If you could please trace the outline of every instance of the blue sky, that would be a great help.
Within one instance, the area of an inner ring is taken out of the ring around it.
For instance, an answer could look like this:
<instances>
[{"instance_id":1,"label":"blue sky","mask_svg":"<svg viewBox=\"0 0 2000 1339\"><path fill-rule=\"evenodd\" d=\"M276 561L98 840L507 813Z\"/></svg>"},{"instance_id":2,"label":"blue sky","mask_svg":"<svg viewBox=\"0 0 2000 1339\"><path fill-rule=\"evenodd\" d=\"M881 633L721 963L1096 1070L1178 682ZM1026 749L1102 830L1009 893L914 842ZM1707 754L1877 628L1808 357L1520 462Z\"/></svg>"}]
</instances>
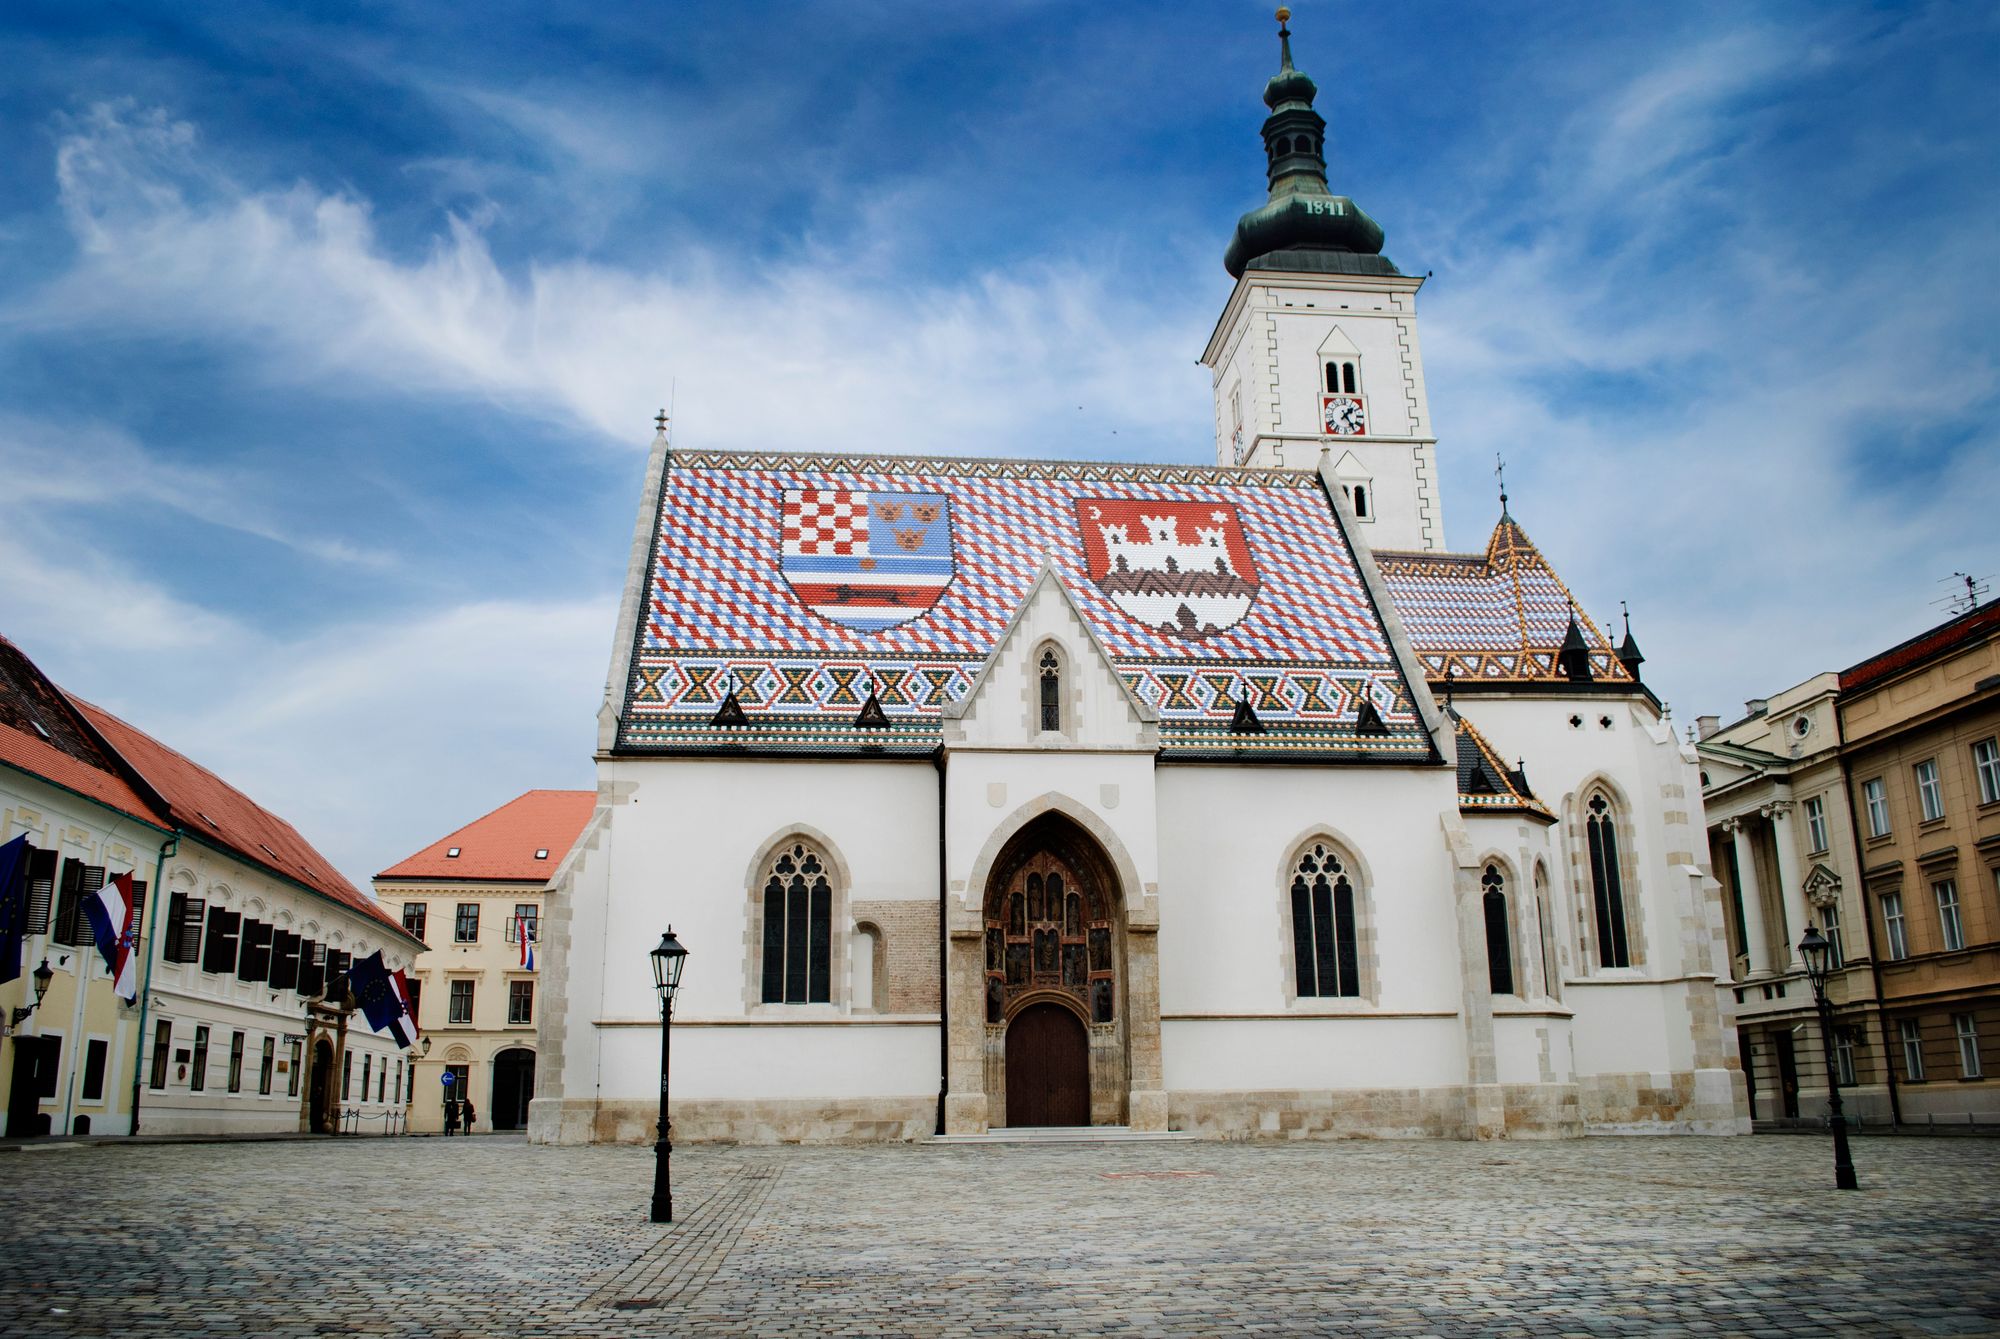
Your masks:
<instances>
[{"instance_id":1,"label":"blue sky","mask_svg":"<svg viewBox=\"0 0 2000 1339\"><path fill-rule=\"evenodd\" d=\"M672 394L679 443L1202 460L1210 454L1208 386L1195 360L1230 287L1219 260L1236 216L1263 198L1259 91L1277 61L1268 4L903 3L81 6L18 0L0 12L0 467L0 626L59 680L205 762L293 821L356 881L525 788L591 785L590 748L651 414ZM1451 545L1479 548L1495 515L1492 457L1505 453L1515 513L1600 620L1630 600L1652 680L1683 723L1842 665L1931 624L1951 571L2000 572L1996 341L2000 285L2000 11L1983 4L1298 3L1295 48L1330 123L1331 181L1380 221L1402 269L1435 274L1418 300Z\"/></svg>"}]
</instances>

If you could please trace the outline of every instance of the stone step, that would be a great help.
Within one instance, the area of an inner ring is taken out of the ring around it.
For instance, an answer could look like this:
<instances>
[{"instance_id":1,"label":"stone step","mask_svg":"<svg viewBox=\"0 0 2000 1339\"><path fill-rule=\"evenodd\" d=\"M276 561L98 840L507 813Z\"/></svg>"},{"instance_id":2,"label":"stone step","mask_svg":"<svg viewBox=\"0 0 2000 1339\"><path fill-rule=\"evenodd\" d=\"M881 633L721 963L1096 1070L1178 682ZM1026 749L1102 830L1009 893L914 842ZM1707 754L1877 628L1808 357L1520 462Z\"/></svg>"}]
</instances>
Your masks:
<instances>
[{"instance_id":1,"label":"stone step","mask_svg":"<svg viewBox=\"0 0 2000 1339\"><path fill-rule=\"evenodd\" d=\"M1003 1127L992 1129L983 1134L934 1136L922 1141L929 1144L960 1145L985 1144L1046 1144L1079 1143L1089 1144L1194 1140L1198 1136L1184 1132L1153 1132L1133 1131L1128 1126L1106 1126L1072 1127Z\"/></svg>"}]
</instances>

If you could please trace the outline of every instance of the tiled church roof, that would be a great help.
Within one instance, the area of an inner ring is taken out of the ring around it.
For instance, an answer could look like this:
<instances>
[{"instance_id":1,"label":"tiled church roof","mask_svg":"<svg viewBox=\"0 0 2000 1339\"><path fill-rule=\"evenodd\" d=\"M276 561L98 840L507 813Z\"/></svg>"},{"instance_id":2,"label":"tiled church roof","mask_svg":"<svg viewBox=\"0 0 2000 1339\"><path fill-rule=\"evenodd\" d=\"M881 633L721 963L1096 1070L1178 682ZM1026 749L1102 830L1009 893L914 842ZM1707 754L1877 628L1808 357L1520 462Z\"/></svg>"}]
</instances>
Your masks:
<instances>
[{"instance_id":1,"label":"tiled church roof","mask_svg":"<svg viewBox=\"0 0 2000 1339\"><path fill-rule=\"evenodd\" d=\"M941 707L964 693L1047 559L1123 676L1159 714L1163 751L1176 756L1329 756L1363 760L1429 761L1435 757L1356 562L1317 478L1309 473L1079 462L676 452L666 468L618 745L632 751L712 750L929 752L941 739ZM1264 731L1231 732L1237 697L1251 701ZM886 725L856 724L871 690L879 697ZM715 723L732 689L744 723Z\"/></svg>"},{"instance_id":2,"label":"tiled church roof","mask_svg":"<svg viewBox=\"0 0 2000 1339\"><path fill-rule=\"evenodd\" d=\"M1523 771L1507 767L1487 739L1467 720L1447 708L1448 717L1456 733L1456 755L1460 810L1467 814L1503 812L1527 813L1553 821L1553 815L1531 790Z\"/></svg>"},{"instance_id":3,"label":"tiled church roof","mask_svg":"<svg viewBox=\"0 0 2000 1339\"><path fill-rule=\"evenodd\" d=\"M1377 551L1373 554L1429 683L1497 683L1568 682L1556 661L1574 612L1588 649L1594 682L1637 687L1606 636L1575 606L1573 596L1515 520L1504 509L1484 554Z\"/></svg>"}]
</instances>

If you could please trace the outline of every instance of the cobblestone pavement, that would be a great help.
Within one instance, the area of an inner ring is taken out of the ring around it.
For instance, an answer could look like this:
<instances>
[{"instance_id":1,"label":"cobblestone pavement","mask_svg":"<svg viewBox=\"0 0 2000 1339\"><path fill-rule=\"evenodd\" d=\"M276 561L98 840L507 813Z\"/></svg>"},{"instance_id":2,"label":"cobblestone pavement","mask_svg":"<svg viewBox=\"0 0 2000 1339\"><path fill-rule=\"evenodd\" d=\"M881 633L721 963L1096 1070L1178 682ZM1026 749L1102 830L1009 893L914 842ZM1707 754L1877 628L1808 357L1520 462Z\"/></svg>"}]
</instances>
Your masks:
<instances>
[{"instance_id":1,"label":"cobblestone pavement","mask_svg":"<svg viewBox=\"0 0 2000 1339\"><path fill-rule=\"evenodd\" d=\"M675 1155L678 1225L649 1225L650 1149L551 1149L500 1138L177 1146L51 1147L0 1156L0 1335L538 1335L1465 1334L1498 1335L1752 1334L2000 1335L2000 1140L1903 1138L1856 1141L1864 1191L1836 1193L1824 1138L1770 1136L1733 1139L1600 1139L1560 1143L1139 1144L1054 1147L688 1148Z\"/></svg>"}]
</instances>

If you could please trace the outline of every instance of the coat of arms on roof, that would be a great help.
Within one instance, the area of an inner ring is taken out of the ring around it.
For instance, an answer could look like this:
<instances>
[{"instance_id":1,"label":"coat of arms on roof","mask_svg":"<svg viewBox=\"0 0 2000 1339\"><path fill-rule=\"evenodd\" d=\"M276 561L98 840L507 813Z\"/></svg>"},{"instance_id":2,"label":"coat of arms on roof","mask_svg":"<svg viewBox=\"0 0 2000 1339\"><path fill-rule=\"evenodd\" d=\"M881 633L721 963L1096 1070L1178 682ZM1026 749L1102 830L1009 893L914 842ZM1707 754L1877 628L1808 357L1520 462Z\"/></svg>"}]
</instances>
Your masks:
<instances>
[{"instance_id":1,"label":"coat of arms on roof","mask_svg":"<svg viewBox=\"0 0 2000 1339\"><path fill-rule=\"evenodd\" d=\"M954 560L949 497L939 492L897 492L820 488L785 489L781 533L782 575L792 591L809 610L830 621L868 634L912 621L933 607L954 577Z\"/></svg>"},{"instance_id":2,"label":"coat of arms on roof","mask_svg":"<svg viewBox=\"0 0 2000 1339\"><path fill-rule=\"evenodd\" d=\"M1206 638L1233 626L1245 618L1259 590L1259 581L1239 516L1233 504L1094 498L1078 498L1076 504L1089 576L1115 607L1163 636L1189 640Z\"/></svg>"}]
</instances>

